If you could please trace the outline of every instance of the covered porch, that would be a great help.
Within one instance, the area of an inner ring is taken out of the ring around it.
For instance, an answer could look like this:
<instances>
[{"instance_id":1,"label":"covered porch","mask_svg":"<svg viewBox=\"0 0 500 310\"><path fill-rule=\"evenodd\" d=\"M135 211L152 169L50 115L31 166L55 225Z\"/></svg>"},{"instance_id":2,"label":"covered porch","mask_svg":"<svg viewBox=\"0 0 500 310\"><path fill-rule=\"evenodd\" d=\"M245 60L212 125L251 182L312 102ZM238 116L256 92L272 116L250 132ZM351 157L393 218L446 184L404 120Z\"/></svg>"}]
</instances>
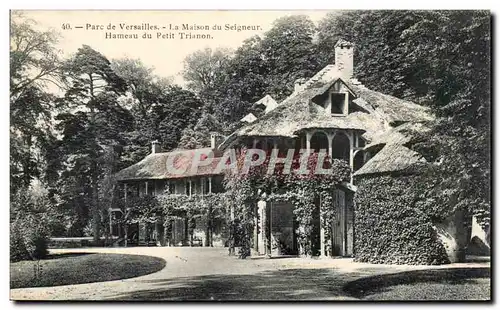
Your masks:
<instances>
[{"instance_id":1,"label":"covered porch","mask_svg":"<svg viewBox=\"0 0 500 310\"><path fill-rule=\"evenodd\" d=\"M319 257L352 257L354 252L354 222L353 191L346 188L334 189L334 199L332 204L324 204L319 196L315 203L311 227L302 227L297 220L294 211L294 204L276 199L268 200L263 199L257 202L256 207L255 225L253 237L252 256L274 257L297 256L301 253L301 234L307 229L311 229L310 241L312 256ZM319 208L330 208L334 216L329 220L325 219Z\"/></svg>"}]
</instances>

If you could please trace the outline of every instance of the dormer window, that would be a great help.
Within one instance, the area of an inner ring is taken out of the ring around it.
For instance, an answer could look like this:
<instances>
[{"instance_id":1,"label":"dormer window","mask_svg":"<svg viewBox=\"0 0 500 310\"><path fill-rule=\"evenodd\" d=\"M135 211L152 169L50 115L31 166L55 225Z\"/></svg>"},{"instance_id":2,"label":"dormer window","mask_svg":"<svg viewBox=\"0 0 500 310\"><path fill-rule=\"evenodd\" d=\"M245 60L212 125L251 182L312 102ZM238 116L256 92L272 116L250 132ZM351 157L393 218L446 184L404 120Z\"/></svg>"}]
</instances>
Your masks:
<instances>
[{"instance_id":1,"label":"dormer window","mask_svg":"<svg viewBox=\"0 0 500 310\"><path fill-rule=\"evenodd\" d=\"M346 93L332 93L331 96L331 113L335 115L342 115L346 114Z\"/></svg>"}]
</instances>

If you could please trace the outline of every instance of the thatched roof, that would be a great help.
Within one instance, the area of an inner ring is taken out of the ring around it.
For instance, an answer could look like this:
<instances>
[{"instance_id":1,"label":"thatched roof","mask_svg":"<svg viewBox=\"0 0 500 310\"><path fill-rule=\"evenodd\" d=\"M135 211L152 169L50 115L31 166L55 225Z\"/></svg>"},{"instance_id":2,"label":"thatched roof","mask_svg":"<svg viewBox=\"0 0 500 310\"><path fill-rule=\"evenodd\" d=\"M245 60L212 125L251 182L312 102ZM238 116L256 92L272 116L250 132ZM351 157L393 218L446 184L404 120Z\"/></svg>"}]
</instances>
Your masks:
<instances>
[{"instance_id":1,"label":"thatched roof","mask_svg":"<svg viewBox=\"0 0 500 310\"><path fill-rule=\"evenodd\" d=\"M213 159L210 165L204 166L200 165L195 171L192 171L191 164L195 155L208 154L211 150L209 147L204 149L190 150L182 150L170 152L150 154L139 162L118 172L116 175L117 181L148 179L171 179L213 175L222 173L216 173L216 168L220 161L220 157L213 158ZM167 169L167 160L170 156L174 156L173 160L175 169L187 168L183 173L179 174L176 173Z\"/></svg>"},{"instance_id":2,"label":"thatched roof","mask_svg":"<svg viewBox=\"0 0 500 310\"><path fill-rule=\"evenodd\" d=\"M306 129L347 129L358 130L363 133L363 137L369 142L365 149L378 145L384 145L383 149L354 174L359 175L402 170L416 162L423 160L419 154L404 146L408 141L407 131L415 130L420 132L427 129L421 123L434 119L429 109L411 102L368 89L354 79L348 81L341 79L341 74L334 65L328 65L301 86L282 102L278 104L271 96L267 95L256 103L266 105L266 114L252 121L252 114L242 119L250 122L227 137L225 141L219 146L219 150L223 150L242 137L260 136L265 137L295 137L302 131ZM190 168L180 175L174 175L168 172L166 166L167 158L176 152L149 155L138 163L121 171L117 175L119 180L179 178L214 174L214 170L220 159L215 159L210 167L200 166L197 172L192 172ZM313 98L319 98L338 82L342 83L355 98L351 103L358 108L345 115L331 115L320 105L313 102ZM187 160L183 164L191 166L191 161Z\"/></svg>"},{"instance_id":3,"label":"thatched roof","mask_svg":"<svg viewBox=\"0 0 500 310\"><path fill-rule=\"evenodd\" d=\"M389 144L397 144L404 145L409 142L415 132L424 133L430 131L430 127L423 123L416 123L410 122L394 127L390 128L389 130L380 132L374 136L372 140L369 144L365 146L365 150L371 149L372 147Z\"/></svg>"},{"instance_id":4,"label":"thatched roof","mask_svg":"<svg viewBox=\"0 0 500 310\"><path fill-rule=\"evenodd\" d=\"M355 84L348 81L348 84L358 97L369 104L375 110L387 121L392 125L407 122L418 122L429 121L433 119L432 115L429 108L417 104L375 91L369 89L360 84Z\"/></svg>"},{"instance_id":5,"label":"thatched roof","mask_svg":"<svg viewBox=\"0 0 500 310\"><path fill-rule=\"evenodd\" d=\"M248 114L239 121L250 123L254 122L257 118L253 113L250 113Z\"/></svg>"},{"instance_id":6,"label":"thatched roof","mask_svg":"<svg viewBox=\"0 0 500 310\"><path fill-rule=\"evenodd\" d=\"M235 135L240 137L249 136L270 136L295 137L302 130L312 128L324 128L353 129L363 131L364 138L370 141L377 135L390 129L390 124L394 125L406 122L418 122L432 119L428 109L419 105L368 89L355 80L345 81L340 78L340 73L334 65L328 65L305 83L300 91L296 91L270 112L238 130ZM341 81L353 94L356 98L352 103L361 107L360 111L352 112L345 116L330 115L320 106L312 102L312 99L327 92L337 81ZM231 141L226 141L223 146L229 145Z\"/></svg>"},{"instance_id":7,"label":"thatched roof","mask_svg":"<svg viewBox=\"0 0 500 310\"><path fill-rule=\"evenodd\" d=\"M255 103L257 105L259 105L260 104L265 106L265 110L264 113L266 114L274 109L278 106L278 103L270 95L266 95Z\"/></svg>"},{"instance_id":8,"label":"thatched roof","mask_svg":"<svg viewBox=\"0 0 500 310\"><path fill-rule=\"evenodd\" d=\"M354 177L363 175L385 173L405 170L414 164L420 162L425 162L425 159L418 153L400 144L396 143L394 144L388 144L379 152L357 171L354 173Z\"/></svg>"}]
</instances>

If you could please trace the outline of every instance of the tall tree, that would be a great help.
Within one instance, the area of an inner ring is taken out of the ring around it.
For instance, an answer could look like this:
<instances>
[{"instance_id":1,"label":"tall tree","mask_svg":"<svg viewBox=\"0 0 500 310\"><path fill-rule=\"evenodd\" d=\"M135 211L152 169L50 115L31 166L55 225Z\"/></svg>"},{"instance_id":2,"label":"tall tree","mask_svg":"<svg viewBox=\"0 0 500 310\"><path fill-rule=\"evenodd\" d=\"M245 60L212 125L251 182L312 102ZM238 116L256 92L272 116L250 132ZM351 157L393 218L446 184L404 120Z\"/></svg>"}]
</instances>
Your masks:
<instances>
[{"instance_id":1,"label":"tall tree","mask_svg":"<svg viewBox=\"0 0 500 310\"><path fill-rule=\"evenodd\" d=\"M138 59L123 58L113 60L111 66L116 73L127 82L129 96L124 98L125 104L130 111L134 119L134 129L127 133L127 140L121 160L123 165L126 166L133 164L140 160L150 152L150 144L152 140L159 139L157 132L158 128L157 125L159 116L154 114L157 109L153 107L163 105L165 101L165 95L170 91L172 83L172 78L163 78L154 74L154 69L145 65Z\"/></svg>"},{"instance_id":2,"label":"tall tree","mask_svg":"<svg viewBox=\"0 0 500 310\"><path fill-rule=\"evenodd\" d=\"M191 149L209 147L211 143L211 133L220 134L224 132L223 126L214 116L207 113L203 113L194 127L188 127L183 130L182 135L179 142L179 147L185 149Z\"/></svg>"},{"instance_id":3,"label":"tall tree","mask_svg":"<svg viewBox=\"0 0 500 310\"><path fill-rule=\"evenodd\" d=\"M75 55L64 64L65 79L69 87L61 101L61 105L67 109L67 113L62 113L58 116L59 128L63 134L61 145L62 160L64 164L64 170L62 182L68 182L68 187L72 179L81 185L82 192L88 195L84 202L86 208L91 210L93 237L97 240L100 236L100 203L99 194L101 182L106 176L107 167L117 163L107 161L108 156L103 156L109 152L119 152L123 146L124 141L123 134L130 128L133 121L128 110L119 105L119 97L125 94L127 83L113 71L107 58L85 44ZM69 203L75 203L76 197L70 197Z\"/></svg>"},{"instance_id":4,"label":"tall tree","mask_svg":"<svg viewBox=\"0 0 500 310\"><path fill-rule=\"evenodd\" d=\"M313 40L316 30L315 25L307 15L293 15L280 18L275 21L272 28L265 35L261 43L264 58L266 62L268 70L268 82L269 86L267 92L277 100L282 100L292 93L295 81L300 78L310 78L317 72L319 67L315 53L316 47Z\"/></svg>"},{"instance_id":5,"label":"tall tree","mask_svg":"<svg viewBox=\"0 0 500 310\"><path fill-rule=\"evenodd\" d=\"M218 78L229 61L231 54L231 50L226 48L218 48L214 50L207 48L197 51L187 56L184 60L184 68L182 73L184 78L188 83L188 88L201 96L205 93L212 91Z\"/></svg>"},{"instance_id":6,"label":"tall tree","mask_svg":"<svg viewBox=\"0 0 500 310\"><path fill-rule=\"evenodd\" d=\"M44 170L44 156L46 141L50 139L51 134L51 113L54 98L47 90L48 84L59 84L59 60L55 47L58 37L54 32L43 32L35 30L36 23L14 12L11 21L10 44L10 151L11 189L14 193L21 187L27 188L33 179L41 176Z\"/></svg>"},{"instance_id":7,"label":"tall tree","mask_svg":"<svg viewBox=\"0 0 500 310\"><path fill-rule=\"evenodd\" d=\"M186 128L194 126L200 117L203 106L203 102L194 94L177 86L172 86L169 91L165 96L161 105L157 105L153 108L153 112L156 117L155 119L157 128L157 138L161 143L162 147L166 150L171 150L177 147L180 139L182 135L182 131Z\"/></svg>"}]
</instances>

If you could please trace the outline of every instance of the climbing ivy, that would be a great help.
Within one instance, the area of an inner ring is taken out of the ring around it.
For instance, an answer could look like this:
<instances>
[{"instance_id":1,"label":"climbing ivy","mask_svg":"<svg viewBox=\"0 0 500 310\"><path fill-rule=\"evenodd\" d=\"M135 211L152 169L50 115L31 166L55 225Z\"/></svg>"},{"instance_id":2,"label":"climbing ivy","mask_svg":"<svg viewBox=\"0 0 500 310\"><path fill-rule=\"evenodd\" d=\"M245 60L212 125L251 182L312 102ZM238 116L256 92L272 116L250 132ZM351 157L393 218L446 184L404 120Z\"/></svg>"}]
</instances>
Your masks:
<instances>
[{"instance_id":1,"label":"climbing ivy","mask_svg":"<svg viewBox=\"0 0 500 310\"><path fill-rule=\"evenodd\" d=\"M141 222L154 223L162 223L164 228L162 244L171 244L173 221L176 219L187 219L188 227L188 232L191 242L194 230L196 227L196 220L206 216L209 224L215 219L219 219L226 220L227 200L224 193L201 195L194 195L190 196L171 194L167 192L156 196L149 195L129 197L126 202L122 200L117 203L117 207L121 208L124 212L124 216L114 223L129 224Z\"/></svg>"},{"instance_id":2,"label":"climbing ivy","mask_svg":"<svg viewBox=\"0 0 500 310\"><path fill-rule=\"evenodd\" d=\"M360 262L398 264L440 264L449 262L445 250L433 226L436 220L441 220L448 214L450 208L433 206L435 208L429 208L429 203L422 203L423 199L418 191L413 190L419 182L418 176L412 175L378 175L380 176L364 177L357 182L358 189L355 195L355 216L356 220L355 239L355 260Z\"/></svg>"},{"instance_id":3,"label":"climbing ivy","mask_svg":"<svg viewBox=\"0 0 500 310\"><path fill-rule=\"evenodd\" d=\"M236 170L227 169L225 176L225 186L227 195L231 197L234 207L234 215L233 222L238 223L239 233L233 233L232 238L241 240L239 256L243 258L250 255L252 236L255 223L255 204L265 196L267 200L282 201L290 202L293 206L295 218L299 225L296 233L298 240L300 254L308 256L315 255L312 240L313 221L314 213L318 207L318 202L321 201L320 211L327 222L327 237L330 233L329 228L334 217L333 202L333 191L341 184L350 180L351 169L346 161L337 159L332 159L327 156L324 160L322 168L330 172L325 174L319 174L317 170L319 157L318 153L312 153L309 157L306 164L308 173L297 173L300 166L300 154L295 154L291 167L291 173L284 173L284 164L277 164L272 174L267 173L271 154L268 152L264 161L261 165L249 168L248 173L241 173L247 151L243 150L237 158Z\"/></svg>"}]
</instances>

